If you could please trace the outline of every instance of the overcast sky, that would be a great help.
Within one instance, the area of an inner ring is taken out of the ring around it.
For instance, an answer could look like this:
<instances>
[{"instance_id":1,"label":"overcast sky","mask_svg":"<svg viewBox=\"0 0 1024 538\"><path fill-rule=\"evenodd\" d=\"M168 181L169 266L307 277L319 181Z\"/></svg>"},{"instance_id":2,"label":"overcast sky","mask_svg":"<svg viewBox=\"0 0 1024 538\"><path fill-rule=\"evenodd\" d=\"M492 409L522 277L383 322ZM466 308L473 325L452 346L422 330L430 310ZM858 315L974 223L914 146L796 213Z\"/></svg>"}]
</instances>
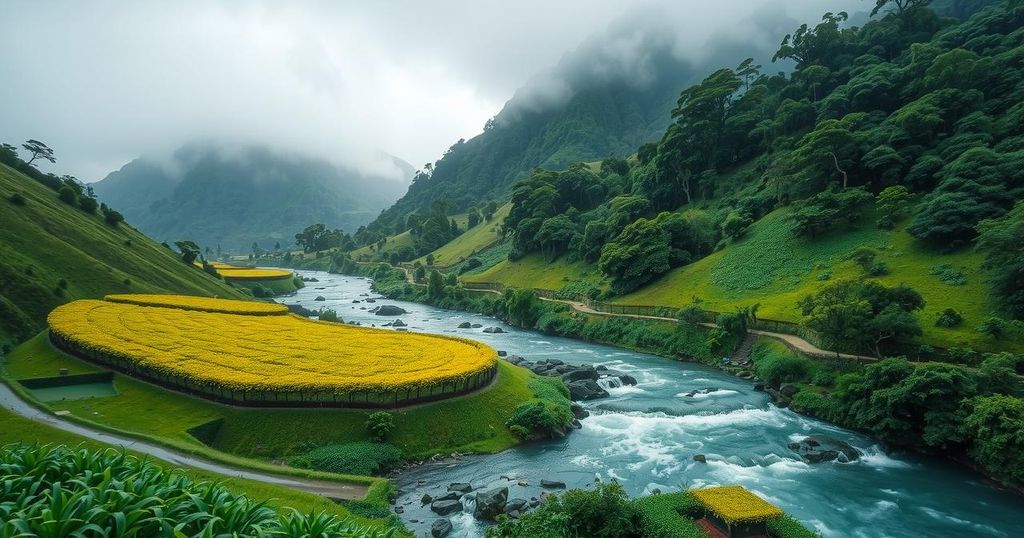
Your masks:
<instances>
[{"instance_id":1,"label":"overcast sky","mask_svg":"<svg viewBox=\"0 0 1024 538\"><path fill-rule=\"evenodd\" d=\"M584 0L504 1L370 1L350 2L76 1L3 0L0 34L0 141L14 143L35 137L54 147L59 162L44 169L94 182L139 155L161 156L194 139L266 144L370 168L377 151L386 151L418 166L437 159L456 139L473 137L526 82L548 89L560 59L578 49L589 54L595 42L617 68L628 68L645 41L627 32L653 25L674 33L674 51L683 58L699 58L710 38L728 37L776 44L783 36L756 29L751 20L767 17L812 23L828 10L862 11L866 5L860 0L668 0L640 2ZM575 65L588 63L588 57L576 57Z\"/></svg>"}]
</instances>

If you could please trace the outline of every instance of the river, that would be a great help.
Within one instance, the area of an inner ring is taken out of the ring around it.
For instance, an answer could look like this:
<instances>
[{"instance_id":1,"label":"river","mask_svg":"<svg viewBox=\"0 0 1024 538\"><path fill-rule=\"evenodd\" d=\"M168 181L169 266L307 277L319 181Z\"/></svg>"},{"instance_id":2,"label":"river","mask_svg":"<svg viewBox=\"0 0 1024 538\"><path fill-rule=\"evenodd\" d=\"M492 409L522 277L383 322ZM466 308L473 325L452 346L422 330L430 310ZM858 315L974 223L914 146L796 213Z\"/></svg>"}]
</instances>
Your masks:
<instances>
[{"instance_id":1,"label":"river","mask_svg":"<svg viewBox=\"0 0 1024 538\"><path fill-rule=\"evenodd\" d=\"M400 317L411 331L470 337L532 361L555 358L572 363L602 364L637 377L637 387L610 388L611 397L584 404L592 415L582 420L583 428L560 440L534 443L490 455L460 457L459 461L426 464L401 472L396 480L403 521L419 534L429 535L429 525L438 517L419 502L423 494L439 495L452 482L469 482L476 488L510 484L502 476L514 477L508 498L539 497L541 478L565 482L570 487L584 487L596 480L618 480L630 495L711 485L742 484L826 537L1017 536L1024 534L1024 501L1016 495L998 489L973 472L946 461L909 454L886 454L868 437L775 406L752 383L705 366L515 328L489 317L402 301L378 300L376 304L395 304L410 312ZM301 270L300 275L319 279L281 302L300 304L311 309L331 307L345 320L370 325L391 321L366 312L374 304L352 303L373 294L368 279ZM798 459L786 445L809 434L824 434L847 441L865 455L853 463L807 464ZM453 536L481 536L486 528L468 513L452 515ZM455 329L463 321L504 328L505 334L486 334L480 329ZM712 389L708 394L690 398L685 394L696 389ZM705 454L708 463L694 462L695 454ZM313 300L321 294L327 301ZM524 479L528 486L515 485Z\"/></svg>"}]
</instances>

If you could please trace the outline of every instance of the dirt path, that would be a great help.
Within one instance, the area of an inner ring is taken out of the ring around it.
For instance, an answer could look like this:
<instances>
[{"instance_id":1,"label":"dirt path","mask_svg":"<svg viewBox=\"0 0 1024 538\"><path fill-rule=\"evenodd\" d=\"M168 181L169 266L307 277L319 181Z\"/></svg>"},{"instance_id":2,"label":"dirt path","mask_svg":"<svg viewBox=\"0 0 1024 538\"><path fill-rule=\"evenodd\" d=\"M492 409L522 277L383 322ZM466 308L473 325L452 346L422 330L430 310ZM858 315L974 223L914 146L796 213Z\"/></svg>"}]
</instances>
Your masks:
<instances>
[{"instance_id":1,"label":"dirt path","mask_svg":"<svg viewBox=\"0 0 1024 538\"><path fill-rule=\"evenodd\" d=\"M792 349L810 356L821 358L833 358L869 362L877 362L877 357L843 353L822 349L797 335L769 331L750 329L749 333L779 340ZM678 322L676 318L631 314L621 314L598 311L581 302L550 298L539 297L540 300L567 304L576 311L591 315L610 317L622 317L626 318ZM414 276L408 268L402 267L408 282L414 285L422 285L414 281ZM493 290L473 290L480 292L489 292L501 295L501 291ZM711 323L701 323L704 327L717 328L717 324Z\"/></svg>"},{"instance_id":2,"label":"dirt path","mask_svg":"<svg viewBox=\"0 0 1024 538\"><path fill-rule=\"evenodd\" d=\"M98 430L46 413L29 404L17 396L6 383L0 382L0 405L15 414L34 421L71 433L115 446L123 447L173 464L217 473L230 477L236 477L301 490L337 500L343 499L348 500L365 498L368 486L278 475L235 468L192 455L178 452L172 449Z\"/></svg>"}]
</instances>

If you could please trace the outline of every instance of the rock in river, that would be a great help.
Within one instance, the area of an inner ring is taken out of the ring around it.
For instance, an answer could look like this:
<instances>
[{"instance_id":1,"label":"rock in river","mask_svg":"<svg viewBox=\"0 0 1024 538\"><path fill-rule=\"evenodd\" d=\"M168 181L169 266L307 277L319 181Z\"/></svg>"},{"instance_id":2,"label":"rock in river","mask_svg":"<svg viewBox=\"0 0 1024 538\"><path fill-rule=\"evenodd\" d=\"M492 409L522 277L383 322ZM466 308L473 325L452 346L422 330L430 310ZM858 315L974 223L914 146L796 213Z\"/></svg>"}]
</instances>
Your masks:
<instances>
[{"instance_id":1,"label":"rock in river","mask_svg":"<svg viewBox=\"0 0 1024 538\"><path fill-rule=\"evenodd\" d=\"M498 515L504 512L508 496L508 487L498 487L476 493L476 506L474 512L474 516L479 519L491 520L495 520Z\"/></svg>"},{"instance_id":2,"label":"rock in river","mask_svg":"<svg viewBox=\"0 0 1024 538\"><path fill-rule=\"evenodd\" d=\"M500 327L486 327L488 328L484 328L482 332L492 334L498 334L506 332Z\"/></svg>"},{"instance_id":3,"label":"rock in river","mask_svg":"<svg viewBox=\"0 0 1024 538\"><path fill-rule=\"evenodd\" d=\"M467 493L473 490L471 485L467 483L453 483L448 486L448 491L451 492Z\"/></svg>"},{"instance_id":4,"label":"rock in river","mask_svg":"<svg viewBox=\"0 0 1024 538\"><path fill-rule=\"evenodd\" d=\"M373 314L380 316L395 316L409 313L407 311L397 306L393 305L381 305L370 310Z\"/></svg>"},{"instance_id":5,"label":"rock in river","mask_svg":"<svg viewBox=\"0 0 1024 538\"><path fill-rule=\"evenodd\" d=\"M559 481L555 481L542 479L540 482L541 487L549 489L565 489L567 485L563 482Z\"/></svg>"},{"instance_id":6,"label":"rock in river","mask_svg":"<svg viewBox=\"0 0 1024 538\"><path fill-rule=\"evenodd\" d=\"M844 463L859 459L860 453L856 448L841 440L827 436L813 435L795 443L791 443L787 446L799 455L803 461L810 463L817 463L835 460Z\"/></svg>"},{"instance_id":7,"label":"rock in river","mask_svg":"<svg viewBox=\"0 0 1024 538\"><path fill-rule=\"evenodd\" d=\"M318 301L326 301L326 299L324 296L320 295L319 295L313 300Z\"/></svg>"},{"instance_id":8,"label":"rock in river","mask_svg":"<svg viewBox=\"0 0 1024 538\"><path fill-rule=\"evenodd\" d=\"M575 381L567 384L570 394L571 399L575 401L585 401L609 396L609 393L600 386L594 380L589 380Z\"/></svg>"},{"instance_id":9,"label":"rock in river","mask_svg":"<svg viewBox=\"0 0 1024 538\"><path fill-rule=\"evenodd\" d=\"M456 500L444 500L440 501L434 501L431 505L431 510L440 515L446 515L463 510L463 506L461 502Z\"/></svg>"},{"instance_id":10,"label":"rock in river","mask_svg":"<svg viewBox=\"0 0 1024 538\"><path fill-rule=\"evenodd\" d=\"M446 536L451 532L453 527L451 523L448 519L437 519L431 526L431 534L432 538L442 538Z\"/></svg>"},{"instance_id":11,"label":"rock in river","mask_svg":"<svg viewBox=\"0 0 1024 538\"><path fill-rule=\"evenodd\" d=\"M457 328L462 329L466 329L471 328L471 323L469 322L461 322L457 327Z\"/></svg>"}]
</instances>

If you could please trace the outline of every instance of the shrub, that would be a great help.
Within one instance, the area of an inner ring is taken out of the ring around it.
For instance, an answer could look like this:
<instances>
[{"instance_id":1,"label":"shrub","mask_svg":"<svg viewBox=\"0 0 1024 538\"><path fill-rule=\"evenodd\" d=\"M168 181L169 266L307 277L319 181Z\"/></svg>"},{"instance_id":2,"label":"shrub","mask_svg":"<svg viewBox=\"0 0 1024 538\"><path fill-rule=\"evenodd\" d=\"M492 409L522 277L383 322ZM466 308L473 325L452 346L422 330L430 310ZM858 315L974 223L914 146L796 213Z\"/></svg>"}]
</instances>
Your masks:
<instances>
[{"instance_id":1,"label":"shrub","mask_svg":"<svg viewBox=\"0 0 1024 538\"><path fill-rule=\"evenodd\" d=\"M402 460L401 451L395 446L387 443L371 442L366 441L328 445L317 448L305 454L292 459L291 463L295 466L319 471L343 474L370 475L384 473L400 464Z\"/></svg>"},{"instance_id":2,"label":"shrub","mask_svg":"<svg viewBox=\"0 0 1024 538\"><path fill-rule=\"evenodd\" d=\"M966 276L962 270L954 268L949 264L940 264L930 268L930 274L936 276L944 283L953 286L960 286L966 284L967 282Z\"/></svg>"},{"instance_id":3,"label":"shrub","mask_svg":"<svg viewBox=\"0 0 1024 538\"><path fill-rule=\"evenodd\" d=\"M793 382L807 380L814 366L811 361L784 348L779 344L759 343L753 350L752 357L756 374L767 383L775 385L784 382Z\"/></svg>"},{"instance_id":4,"label":"shrub","mask_svg":"<svg viewBox=\"0 0 1024 538\"><path fill-rule=\"evenodd\" d=\"M877 262L869 266L867 270L867 274L871 276L880 276L888 274L889 270L885 262Z\"/></svg>"},{"instance_id":5,"label":"shrub","mask_svg":"<svg viewBox=\"0 0 1024 538\"><path fill-rule=\"evenodd\" d=\"M961 325L963 321L963 317L959 312L952 308L945 308L938 316L935 322L935 326L945 328L952 328Z\"/></svg>"},{"instance_id":6,"label":"shrub","mask_svg":"<svg viewBox=\"0 0 1024 538\"><path fill-rule=\"evenodd\" d=\"M322 308L318 313L318 319L322 321L335 322L344 322L338 316L336 311L332 309L326 308Z\"/></svg>"},{"instance_id":7,"label":"shrub","mask_svg":"<svg viewBox=\"0 0 1024 538\"><path fill-rule=\"evenodd\" d=\"M525 440L534 439L560 437L565 428L572 420L572 415L566 406L549 401L532 401L521 404L514 410L511 418L506 422L506 426L518 437Z\"/></svg>"},{"instance_id":8,"label":"shrub","mask_svg":"<svg viewBox=\"0 0 1024 538\"><path fill-rule=\"evenodd\" d=\"M63 202L67 204L72 206L76 206L78 201L78 197L75 191L69 186L64 185L58 192L58 198Z\"/></svg>"},{"instance_id":9,"label":"shrub","mask_svg":"<svg viewBox=\"0 0 1024 538\"><path fill-rule=\"evenodd\" d=\"M621 485L616 482L598 483L594 490L573 489L551 499L532 512L525 514L517 522L501 516L498 524L487 531L487 538L551 538L569 536L584 536L598 538L608 538L634 535L633 530L636 526L639 516L638 510L626 495Z\"/></svg>"},{"instance_id":10,"label":"shrub","mask_svg":"<svg viewBox=\"0 0 1024 538\"><path fill-rule=\"evenodd\" d=\"M92 197L84 196L79 199L79 207L84 211L91 214L95 213L98 207L98 203L96 199Z\"/></svg>"},{"instance_id":11,"label":"shrub","mask_svg":"<svg viewBox=\"0 0 1024 538\"><path fill-rule=\"evenodd\" d=\"M119 212L110 208L106 208L102 210L104 215L104 219L106 223L112 226L116 227L120 223L124 221L123 215Z\"/></svg>"},{"instance_id":12,"label":"shrub","mask_svg":"<svg viewBox=\"0 0 1024 538\"><path fill-rule=\"evenodd\" d=\"M15 192L9 196L8 200L15 205L22 206L26 205L26 198L19 192Z\"/></svg>"},{"instance_id":13,"label":"shrub","mask_svg":"<svg viewBox=\"0 0 1024 538\"><path fill-rule=\"evenodd\" d=\"M378 442L384 441L394 428L394 417L390 412L379 411L370 414L367 419L366 423L366 427L371 439Z\"/></svg>"}]
</instances>

